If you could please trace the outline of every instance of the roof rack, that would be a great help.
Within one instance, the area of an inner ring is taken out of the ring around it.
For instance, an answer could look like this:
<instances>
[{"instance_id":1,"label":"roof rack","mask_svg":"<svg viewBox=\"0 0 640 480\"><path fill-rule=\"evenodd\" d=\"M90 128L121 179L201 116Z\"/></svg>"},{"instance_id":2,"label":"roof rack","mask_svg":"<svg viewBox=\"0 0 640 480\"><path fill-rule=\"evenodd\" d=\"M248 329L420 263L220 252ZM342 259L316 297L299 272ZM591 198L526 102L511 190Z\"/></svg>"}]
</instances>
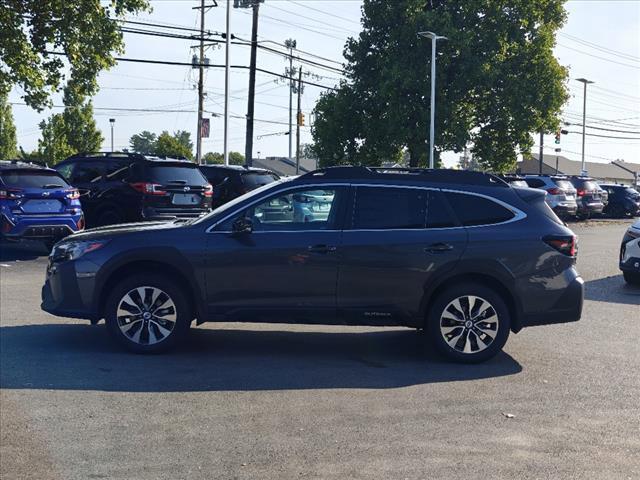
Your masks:
<instances>
[{"instance_id":1,"label":"roof rack","mask_svg":"<svg viewBox=\"0 0 640 480\"><path fill-rule=\"evenodd\" d=\"M508 187L509 185L501 179L494 175L476 171L444 169L433 169L405 167L376 167L354 166L337 166L318 169L302 175L301 179L319 178L328 179L392 178L396 180L411 180L418 179L433 182L451 183Z\"/></svg>"},{"instance_id":2,"label":"roof rack","mask_svg":"<svg viewBox=\"0 0 640 480\"><path fill-rule=\"evenodd\" d=\"M143 154L131 152L79 152L67 158L75 158L92 157L90 158L99 157L111 157L120 158L124 157L131 158L147 158Z\"/></svg>"}]
</instances>

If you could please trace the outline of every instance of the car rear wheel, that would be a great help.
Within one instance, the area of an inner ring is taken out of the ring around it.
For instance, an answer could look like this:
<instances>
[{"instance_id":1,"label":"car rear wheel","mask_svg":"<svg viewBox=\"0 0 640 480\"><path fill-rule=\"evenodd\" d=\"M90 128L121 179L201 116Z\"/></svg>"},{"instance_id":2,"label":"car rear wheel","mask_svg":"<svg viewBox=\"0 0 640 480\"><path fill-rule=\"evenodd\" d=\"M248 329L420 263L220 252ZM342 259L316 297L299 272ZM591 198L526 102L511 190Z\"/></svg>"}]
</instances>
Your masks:
<instances>
[{"instance_id":1,"label":"car rear wheel","mask_svg":"<svg viewBox=\"0 0 640 480\"><path fill-rule=\"evenodd\" d=\"M428 337L436 349L447 358L462 363L478 363L493 357L502 349L506 342L510 331L510 313L504 301L494 290L475 283L466 283L446 289L434 302L428 320Z\"/></svg>"},{"instance_id":2,"label":"car rear wheel","mask_svg":"<svg viewBox=\"0 0 640 480\"><path fill-rule=\"evenodd\" d=\"M640 285L640 273L634 272L624 271L623 275L625 282L631 285Z\"/></svg>"},{"instance_id":3,"label":"car rear wheel","mask_svg":"<svg viewBox=\"0 0 640 480\"><path fill-rule=\"evenodd\" d=\"M147 275L136 275L119 283L111 292L105 304L105 318L109 332L124 348L137 353L158 353L171 349L184 337L189 328L191 317L188 303L182 290L171 281L162 277Z\"/></svg>"}]
</instances>

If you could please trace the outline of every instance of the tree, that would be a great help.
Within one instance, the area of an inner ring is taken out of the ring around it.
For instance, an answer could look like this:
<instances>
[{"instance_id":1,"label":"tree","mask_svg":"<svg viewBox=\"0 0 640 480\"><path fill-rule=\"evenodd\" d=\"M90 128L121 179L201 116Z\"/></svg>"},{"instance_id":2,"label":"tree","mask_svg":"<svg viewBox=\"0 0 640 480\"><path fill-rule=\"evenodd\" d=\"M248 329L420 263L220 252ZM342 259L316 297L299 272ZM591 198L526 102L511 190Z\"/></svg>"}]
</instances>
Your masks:
<instances>
[{"instance_id":1,"label":"tree","mask_svg":"<svg viewBox=\"0 0 640 480\"><path fill-rule=\"evenodd\" d=\"M209 152L204 155L203 155L202 159L203 163L208 164L223 164L224 162L224 157L221 153L215 152Z\"/></svg>"},{"instance_id":2,"label":"tree","mask_svg":"<svg viewBox=\"0 0 640 480\"><path fill-rule=\"evenodd\" d=\"M81 95L93 95L97 90L96 76L101 70L115 66L114 53L122 53L124 49L123 37L116 19L122 19L127 15L150 9L148 0L112 0L104 4L95 0L53 1L19 0L3 0L0 10L0 78L0 89L7 90L13 85L18 85L25 93L23 97L27 104L40 111L49 104L51 92L60 90L67 70ZM49 52L63 52L63 56Z\"/></svg>"},{"instance_id":3,"label":"tree","mask_svg":"<svg viewBox=\"0 0 640 480\"><path fill-rule=\"evenodd\" d=\"M49 165L53 165L77 152L70 146L67 140L63 114L54 114L46 120L41 121L39 125L41 130L41 139L38 140L38 151L43 160Z\"/></svg>"},{"instance_id":4,"label":"tree","mask_svg":"<svg viewBox=\"0 0 640 480\"><path fill-rule=\"evenodd\" d=\"M469 142L474 156L484 168L502 171L513 167L518 151L528 152L533 144L530 132L557 128L560 109L568 97L565 83L568 73L553 56L555 33L566 21L565 0L469 0L455 2L448 0L363 0L363 29L358 38L348 40L345 49L348 82L343 82L337 90L323 95L316 106L316 122L313 129L314 147L323 165L340 163L375 164L381 161L395 161L405 147L409 152L411 166L424 165L428 157L429 104L430 100L430 40L418 37L415 32L429 30L448 37L447 41L439 41L437 65L436 154L450 150L460 153Z\"/></svg>"},{"instance_id":5,"label":"tree","mask_svg":"<svg viewBox=\"0 0 640 480\"><path fill-rule=\"evenodd\" d=\"M82 95L75 89L73 84L69 83L65 89L64 98L65 109L62 115L63 117L66 140L70 148L76 152L88 152L99 151L104 139L101 133L97 128L96 123L93 117L93 109L91 100L86 101Z\"/></svg>"},{"instance_id":6,"label":"tree","mask_svg":"<svg viewBox=\"0 0 640 480\"><path fill-rule=\"evenodd\" d=\"M234 151L230 151L229 154L229 164L232 165L244 165L245 163L245 156L242 154L238 152Z\"/></svg>"},{"instance_id":7,"label":"tree","mask_svg":"<svg viewBox=\"0 0 640 480\"><path fill-rule=\"evenodd\" d=\"M13 117L11 105L8 102L8 90L4 90L0 84L0 159L10 159L15 157L17 153L17 145L16 130Z\"/></svg>"},{"instance_id":8,"label":"tree","mask_svg":"<svg viewBox=\"0 0 640 480\"><path fill-rule=\"evenodd\" d=\"M133 152L139 153L145 155L155 155L155 150L157 138L155 134L145 130L138 134L133 135L130 139L130 145Z\"/></svg>"},{"instance_id":9,"label":"tree","mask_svg":"<svg viewBox=\"0 0 640 480\"><path fill-rule=\"evenodd\" d=\"M155 155L166 157L183 157L189 159L193 158L192 150L182 142L179 136L169 134L167 131L163 131L158 137L155 146Z\"/></svg>"}]
</instances>

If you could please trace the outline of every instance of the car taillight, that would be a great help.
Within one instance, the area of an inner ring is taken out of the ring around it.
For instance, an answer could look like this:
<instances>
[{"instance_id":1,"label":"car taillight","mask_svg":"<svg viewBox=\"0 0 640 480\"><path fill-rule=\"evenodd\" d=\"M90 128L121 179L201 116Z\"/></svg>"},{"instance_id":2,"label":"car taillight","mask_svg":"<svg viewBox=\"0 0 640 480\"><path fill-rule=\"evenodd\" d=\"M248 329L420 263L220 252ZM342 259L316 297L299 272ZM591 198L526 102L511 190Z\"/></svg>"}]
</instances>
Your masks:
<instances>
[{"instance_id":1,"label":"car taillight","mask_svg":"<svg viewBox=\"0 0 640 480\"><path fill-rule=\"evenodd\" d=\"M579 189L581 188L577 189L577 196L581 197L585 195L586 191L585 189Z\"/></svg>"},{"instance_id":2,"label":"car taillight","mask_svg":"<svg viewBox=\"0 0 640 480\"><path fill-rule=\"evenodd\" d=\"M17 199L22 198L21 190L14 190L2 189L4 190L0 190L0 199Z\"/></svg>"},{"instance_id":3,"label":"car taillight","mask_svg":"<svg viewBox=\"0 0 640 480\"><path fill-rule=\"evenodd\" d=\"M66 198L71 200L75 200L80 198L80 194L78 190L77 189L73 189L71 190L67 190Z\"/></svg>"},{"instance_id":4,"label":"car taillight","mask_svg":"<svg viewBox=\"0 0 640 480\"><path fill-rule=\"evenodd\" d=\"M208 184L207 184L203 193L205 197L212 197L213 195L213 189L212 185Z\"/></svg>"},{"instance_id":5,"label":"car taillight","mask_svg":"<svg viewBox=\"0 0 640 480\"><path fill-rule=\"evenodd\" d=\"M134 189L144 194L153 195L165 195L168 193L161 189L162 185L145 182L129 183L129 185Z\"/></svg>"},{"instance_id":6,"label":"car taillight","mask_svg":"<svg viewBox=\"0 0 640 480\"><path fill-rule=\"evenodd\" d=\"M85 227L85 223L84 216L81 216L79 220L77 222L77 226L78 230L83 230Z\"/></svg>"},{"instance_id":7,"label":"car taillight","mask_svg":"<svg viewBox=\"0 0 640 480\"><path fill-rule=\"evenodd\" d=\"M558 235L554 235L550 236L543 237L544 242L559 252L571 257L575 257L577 254L577 237L570 235L566 236Z\"/></svg>"},{"instance_id":8,"label":"car taillight","mask_svg":"<svg viewBox=\"0 0 640 480\"><path fill-rule=\"evenodd\" d=\"M552 195L558 195L562 193L562 192L558 187L555 187L547 189L547 192Z\"/></svg>"}]
</instances>

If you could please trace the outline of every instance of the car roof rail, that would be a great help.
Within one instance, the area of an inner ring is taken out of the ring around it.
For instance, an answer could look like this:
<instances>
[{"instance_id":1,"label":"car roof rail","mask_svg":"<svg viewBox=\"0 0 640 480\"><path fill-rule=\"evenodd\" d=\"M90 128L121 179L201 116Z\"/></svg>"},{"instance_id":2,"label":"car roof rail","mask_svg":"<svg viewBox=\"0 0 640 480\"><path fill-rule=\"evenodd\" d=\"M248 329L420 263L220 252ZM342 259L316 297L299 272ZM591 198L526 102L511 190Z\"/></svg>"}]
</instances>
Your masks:
<instances>
[{"instance_id":1,"label":"car roof rail","mask_svg":"<svg viewBox=\"0 0 640 480\"><path fill-rule=\"evenodd\" d=\"M314 178L354 180L359 179L382 179L387 178L397 180L420 180L433 182L452 183L476 185L510 187L505 181L494 175L477 171L445 169L435 169L404 167L376 167L354 166L335 166L318 169L302 175L298 179L310 179Z\"/></svg>"},{"instance_id":2,"label":"car roof rail","mask_svg":"<svg viewBox=\"0 0 640 480\"><path fill-rule=\"evenodd\" d=\"M125 158L144 159L147 157L143 154L134 152L79 152L67 158L67 159L80 158Z\"/></svg>"}]
</instances>

